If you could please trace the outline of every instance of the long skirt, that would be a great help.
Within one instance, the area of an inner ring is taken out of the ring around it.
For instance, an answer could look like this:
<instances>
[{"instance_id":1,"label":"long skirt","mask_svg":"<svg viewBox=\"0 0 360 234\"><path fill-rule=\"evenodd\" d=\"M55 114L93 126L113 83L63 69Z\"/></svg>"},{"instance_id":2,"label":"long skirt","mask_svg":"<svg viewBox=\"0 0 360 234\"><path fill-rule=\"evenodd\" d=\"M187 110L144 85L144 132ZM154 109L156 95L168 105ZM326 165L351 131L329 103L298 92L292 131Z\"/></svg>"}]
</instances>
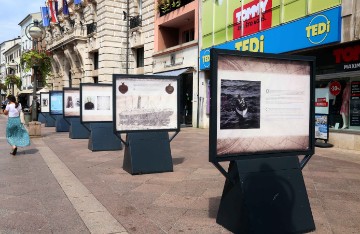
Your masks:
<instances>
[{"instance_id":1,"label":"long skirt","mask_svg":"<svg viewBox=\"0 0 360 234\"><path fill-rule=\"evenodd\" d=\"M9 117L8 119L6 131L6 137L9 144L13 146L17 146L22 147L30 145L30 139L29 135L27 131L21 122L20 117Z\"/></svg>"}]
</instances>

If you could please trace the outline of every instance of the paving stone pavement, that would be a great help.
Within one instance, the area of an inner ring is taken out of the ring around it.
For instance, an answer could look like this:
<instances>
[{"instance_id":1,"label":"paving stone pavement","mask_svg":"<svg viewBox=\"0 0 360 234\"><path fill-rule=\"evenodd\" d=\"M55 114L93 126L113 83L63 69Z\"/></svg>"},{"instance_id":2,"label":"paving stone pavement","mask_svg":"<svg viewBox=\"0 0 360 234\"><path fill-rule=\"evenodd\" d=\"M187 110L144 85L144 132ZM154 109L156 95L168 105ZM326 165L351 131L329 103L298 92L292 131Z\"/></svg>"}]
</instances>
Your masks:
<instances>
[{"instance_id":1,"label":"paving stone pavement","mask_svg":"<svg viewBox=\"0 0 360 234\"><path fill-rule=\"evenodd\" d=\"M106 228L94 229L94 225L102 219L110 220L118 229L117 233L154 233L231 233L216 223L216 216L225 179L208 160L208 129L183 128L171 143L171 149L174 167L174 172L137 175L131 175L122 169L124 150L92 152L87 148L88 139L70 139L68 132L55 132L55 128L42 126L42 139L33 138L31 146L19 149L17 156L12 156L5 137L6 118L0 114L0 233L109 233ZM326 149L316 148L316 153L303 171L305 181L316 226L316 233L360 233L360 152L339 150L334 148ZM95 199L91 201L101 206L82 207L76 204L77 194L88 194L80 202L89 202L88 197ZM88 209L101 209L100 213L93 212L91 217L83 214ZM51 163L62 166L54 168ZM104 217L96 218L108 214L108 219ZM221 164L227 169L227 163Z\"/></svg>"}]
</instances>

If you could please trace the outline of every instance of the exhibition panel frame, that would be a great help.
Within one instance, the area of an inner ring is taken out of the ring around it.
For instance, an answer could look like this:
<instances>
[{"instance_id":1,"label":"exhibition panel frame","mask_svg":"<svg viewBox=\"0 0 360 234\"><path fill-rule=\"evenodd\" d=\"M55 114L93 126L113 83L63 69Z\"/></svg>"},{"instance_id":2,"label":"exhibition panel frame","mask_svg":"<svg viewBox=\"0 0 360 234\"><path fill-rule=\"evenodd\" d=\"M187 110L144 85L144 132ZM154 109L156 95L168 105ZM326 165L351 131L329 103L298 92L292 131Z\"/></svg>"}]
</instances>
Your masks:
<instances>
[{"instance_id":1,"label":"exhibition panel frame","mask_svg":"<svg viewBox=\"0 0 360 234\"><path fill-rule=\"evenodd\" d=\"M64 91L63 98L63 116L66 117L80 117L80 89L78 88L63 88L63 93Z\"/></svg>"},{"instance_id":2,"label":"exhibition panel frame","mask_svg":"<svg viewBox=\"0 0 360 234\"><path fill-rule=\"evenodd\" d=\"M62 115L63 113L63 91L51 91L49 92L50 108L50 114L53 115Z\"/></svg>"},{"instance_id":3,"label":"exhibition panel frame","mask_svg":"<svg viewBox=\"0 0 360 234\"><path fill-rule=\"evenodd\" d=\"M118 133L152 132L157 131L172 131L179 132L180 130L179 113L179 99L180 95L179 88L179 77L175 76L138 75L119 75L115 74L113 77L113 94L114 98L113 109L113 115L114 131Z\"/></svg>"},{"instance_id":4,"label":"exhibition panel frame","mask_svg":"<svg viewBox=\"0 0 360 234\"><path fill-rule=\"evenodd\" d=\"M99 123L112 122L113 109L113 101L112 84L85 83L80 83L80 117L81 123Z\"/></svg>"},{"instance_id":5,"label":"exhibition panel frame","mask_svg":"<svg viewBox=\"0 0 360 234\"><path fill-rule=\"evenodd\" d=\"M40 112L43 113L48 113L50 112L49 97L49 92L41 92L40 95L40 108L41 108Z\"/></svg>"},{"instance_id":6,"label":"exhibition panel frame","mask_svg":"<svg viewBox=\"0 0 360 234\"><path fill-rule=\"evenodd\" d=\"M315 57L281 55L235 51L229 50L211 49L211 74L210 115L209 162L231 161L245 159L299 155L304 155L308 156L314 154L314 101Z\"/></svg>"}]
</instances>

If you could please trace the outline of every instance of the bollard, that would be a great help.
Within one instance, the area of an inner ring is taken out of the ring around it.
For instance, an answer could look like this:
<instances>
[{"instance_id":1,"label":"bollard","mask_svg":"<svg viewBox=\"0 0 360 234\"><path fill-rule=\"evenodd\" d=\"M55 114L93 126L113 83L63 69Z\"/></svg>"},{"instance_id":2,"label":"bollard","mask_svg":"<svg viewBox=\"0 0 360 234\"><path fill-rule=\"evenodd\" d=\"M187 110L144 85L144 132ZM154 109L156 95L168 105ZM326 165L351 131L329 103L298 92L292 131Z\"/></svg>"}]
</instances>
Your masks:
<instances>
[{"instance_id":1,"label":"bollard","mask_svg":"<svg viewBox=\"0 0 360 234\"><path fill-rule=\"evenodd\" d=\"M29 122L29 129L28 127L30 137L40 137L41 135L41 122L35 121L31 121L33 122Z\"/></svg>"}]
</instances>

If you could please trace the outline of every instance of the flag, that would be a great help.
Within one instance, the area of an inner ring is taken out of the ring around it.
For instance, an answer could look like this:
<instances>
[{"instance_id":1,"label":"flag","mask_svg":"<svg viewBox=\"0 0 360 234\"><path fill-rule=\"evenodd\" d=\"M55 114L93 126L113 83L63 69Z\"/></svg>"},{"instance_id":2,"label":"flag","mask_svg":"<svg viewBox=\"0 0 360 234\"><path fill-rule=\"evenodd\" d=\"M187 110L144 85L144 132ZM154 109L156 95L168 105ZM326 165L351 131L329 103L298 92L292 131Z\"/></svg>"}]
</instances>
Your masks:
<instances>
[{"instance_id":1,"label":"flag","mask_svg":"<svg viewBox=\"0 0 360 234\"><path fill-rule=\"evenodd\" d=\"M49 6L51 19L51 23L58 23L58 20L55 8L55 3L51 0L49 0Z\"/></svg>"},{"instance_id":2,"label":"flag","mask_svg":"<svg viewBox=\"0 0 360 234\"><path fill-rule=\"evenodd\" d=\"M69 15L69 10L67 0L63 0L63 14L65 15Z\"/></svg>"},{"instance_id":3,"label":"flag","mask_svg":"<svg viewBox=\"0 0 360 234\"><path fill-rule=\"evenodd\" d=\"M46 7L40 7L42 18L42 23L44 27L48 27L50 23L50 19L49 14L48 7L44 6Z\"/></svg>"},{"instance_id":4,"label":"flag","mask_svg":"<svg viewBox=\"0 0 360 234\"><path fill-rule=\"evenodd\" d=\"M76 5L81 4L82 0L74 0L74 4Z\"/></svg>"},{"instance_id":5,"label":"flag","mask_svg":"<svg viewBox=\"0 0 360 234\"><path fill-rule=\"evenodd\" d=\"M58 6L58 0L54 0L55 2L55 11L57 17L59 15Z\"/></svg>"}]
</instances>

